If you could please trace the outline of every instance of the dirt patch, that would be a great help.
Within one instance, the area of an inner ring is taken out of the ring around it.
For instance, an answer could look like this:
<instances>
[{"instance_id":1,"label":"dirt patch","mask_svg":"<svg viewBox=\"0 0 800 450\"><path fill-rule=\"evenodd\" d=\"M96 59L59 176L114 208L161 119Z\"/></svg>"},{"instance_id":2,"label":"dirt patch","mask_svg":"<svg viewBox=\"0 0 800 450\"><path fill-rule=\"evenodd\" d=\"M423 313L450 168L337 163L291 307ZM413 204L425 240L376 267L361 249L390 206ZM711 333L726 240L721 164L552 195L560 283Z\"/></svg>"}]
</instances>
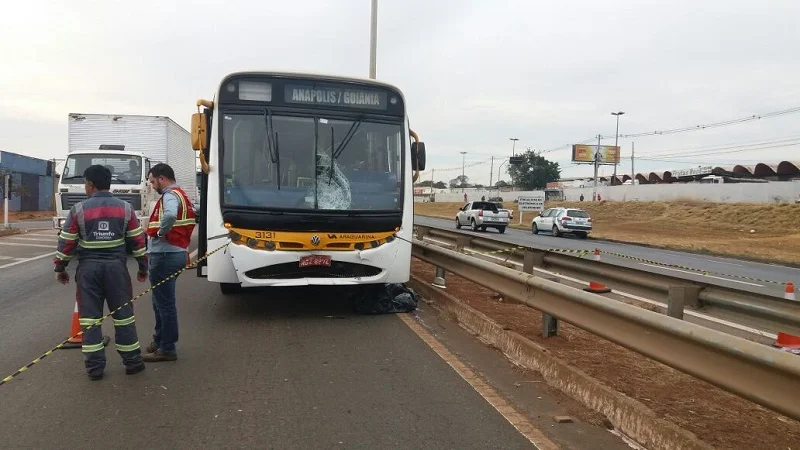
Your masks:
<instances>
[{"instance_id":1,"label":"dirt patch","mask_svg":"<svg viewBox=\"0 0 800 450\"><path fill-rule=\"evenodd\" d=\"M718 448L742 448L779 449L796 448L800 438L800 423L769 410L598 337L561 322L558 337L547 339L541 338L541 313L527 306L501 301L496 293L449 273L447 279L447 292L483 313L505 328L518 333L546 348L561 360L582 370L605 385L645 404L659 416L697 435L700 439ZM412 273L424 280L433 280L434 267L415 258L412 262Z\"/></svg>"},{"instance_id":2,"label":"dirt patch","mask_svg":"<svg viewBox=\"0 0 800 450\"><path fill-rule=\"evenodd\" d=\"M31 220L48 220L52 219L55 215L53 211L35 211L31 212L9 212L9 222L13 222Z\"/></svg>"},{"instance_id":3,"label":"dirt patch","mask_svg":"<svg viewBox=\"0 0 800 450\"><path fill-rule=\"evenodd\" d=\"M587 211L593 219L593 237L637 244L642 244L674 249L796 264L800 263L800 204L728 204L691 201L670 202L576 202L548 203L547 207L559 206L578 207ZM415 214L452 219L463 203L415 203ZM504 201L504 206L514 210L514 228L519 228L519 213L514 203ZM535 214L527 211L524 215L522 228L528 229Z\"/></svg>"}]
</instances>

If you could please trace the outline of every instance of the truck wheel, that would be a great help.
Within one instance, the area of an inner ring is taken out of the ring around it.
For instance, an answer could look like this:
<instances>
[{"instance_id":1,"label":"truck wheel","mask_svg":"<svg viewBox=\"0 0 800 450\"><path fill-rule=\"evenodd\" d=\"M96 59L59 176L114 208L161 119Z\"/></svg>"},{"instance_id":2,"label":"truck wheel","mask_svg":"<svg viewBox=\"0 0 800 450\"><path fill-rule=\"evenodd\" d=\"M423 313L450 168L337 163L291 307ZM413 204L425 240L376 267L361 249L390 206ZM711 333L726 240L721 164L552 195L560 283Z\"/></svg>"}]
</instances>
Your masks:
<instances>
[{"instance_id":1,"label":"truck wheel","mask_svg":"<svg viewBox=\"0 0 800 450\"><path fill-rule=\"evenodd\" d=\"M242 291L241 284L237 283L220 283L220 289L223 295L231 295L239 293Z\"/></svg>"},{"instance_id":2,"label":"truck wheel","mask_svg":"<svg viewBox=\"0 0 800 450\"><path fill-rule=\"evenodd\" d=\"M474 219L471 220L472 224L472 228L475 232L479 231L479 227Z\"/></svg>"},{"instance_id":3,"label":"truck wheel","mask_svg":"<svg viewBox=\"0 0 800 450\"><path fill-rule=\"evenodd\" d=\"M506 227L498 227L498 230L500 234L504 234L505 233Z\"/></svg>"}]
</instances>

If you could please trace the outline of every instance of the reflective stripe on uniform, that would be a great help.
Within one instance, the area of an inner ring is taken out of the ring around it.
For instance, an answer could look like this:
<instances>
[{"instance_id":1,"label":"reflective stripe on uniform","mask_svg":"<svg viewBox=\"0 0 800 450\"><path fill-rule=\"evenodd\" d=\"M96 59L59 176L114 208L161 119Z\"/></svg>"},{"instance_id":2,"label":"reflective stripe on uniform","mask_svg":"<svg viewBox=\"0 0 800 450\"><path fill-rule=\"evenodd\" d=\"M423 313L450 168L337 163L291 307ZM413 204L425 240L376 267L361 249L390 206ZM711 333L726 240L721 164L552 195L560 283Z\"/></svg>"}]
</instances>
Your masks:
<instances>
[{"instance_id":1,"label":"reflective stripe on uniform","mask_svg":"<svg viewBox=\"0 0 800 450\"><path fill-rule=\"evenodd\" d=\"M132 255L134 258L139 257L140 257L146 254L147 250L147 249L145 246L144 248L137 250L132 251Z\"/></svg>"},{"instance_id":2,"label":"reflective stripe on uniform","mask_svg":"<svg viewBox=\"0 0 800 450\"><path fill-rule=\"evenodd\" d=\"M102 351L104 348L104 344L101 342L97 344L86 345L86 344L82 345L82 352L85 353L91 353L99 351Z\"/></svg>"},{"instance_id":3,"label":"reflective stripe on uniform","mask_svg":"<svg viewBox=\"0 0 800 450\"><path fill-rule=\"evenodd\" d=\"M79 236L77 233L68 233L65 231L61 231L60 235L59 233L59 238L65 240L69 241L73 241L78 240Z\"/></svg>"},{"instance_id":4,"label":"reflective stripe on uniform","mask_svg":"<svg viewBox=\"0 0 800 450\"><path fill-rule=\"evenodd\" d=\"M193 219L185 219L183 220L178 220L173 224L173 228L175 226L182 226L195 225L197 220Z\"/></svg>"},{"instance_id":5,"label":"reflective stripe on uniform","mask_svg":"<svg viewBox=\"0 0 800 450\"><path fill-rule=\"evenodd\" d=\"M79 242L79 246L84 248L91 249L95 249L112 248L124 245L124 239L119 239L107 241L86 241L81 239Z\"/></svg>"},{"instance_id":6,"label":"reflective stripe on uniform","mask_svg":"<svg viewBox=\"0 0 800 450\"><path fill-rule=\"evenodd\" d=\"M129 317L124 319L113 319L114 323L114 326L125 326L131 324L135 322L135 315L134 317L133 315Z\"/></svg>"},{"instance_id":7,"label":"reflective stripe on uniform","mask_svg":"<svg viewBox=\"0 0 800 450\"><path fill-rule=\"evenodd\" d=\"M116 349L120 352L129 352L134 351L140 349L140 343L137 341L136 343L128 345L124 345L116 343Z\"/></svg>"},{"instance_id":8,"label":"reflective stripe on uniform","mask_svg":"<svg viewBox=\"0 0 800 450\"><path fill-rule=\"evenodd\" d=\"M102 319L98 318L79 318L79 324L84 327L99 325L102 323Z\"/></svg>"},{"instance_id":9,"label":"reflective stripe on uniform","mask_svg":"<svg viewBox=\"0 0 800 450\"><path fill-rule=\"evenodd\" d=\"M56 257L64 261L69 261L73 258L71 257L73 256L67 255L59 251L56 251Z\"/></svg>"},{"instance_id":10,"label":"reflective stripe on uniform","mask_svg":"<svg viewBox=\"0 0 800 450\"><path fill-rule=\"evenodd\" d=\"M142 229L141 226L140 226L133 230L126 231L126 237L134 237L144 233Z\"/></svg>"}]
</instances>

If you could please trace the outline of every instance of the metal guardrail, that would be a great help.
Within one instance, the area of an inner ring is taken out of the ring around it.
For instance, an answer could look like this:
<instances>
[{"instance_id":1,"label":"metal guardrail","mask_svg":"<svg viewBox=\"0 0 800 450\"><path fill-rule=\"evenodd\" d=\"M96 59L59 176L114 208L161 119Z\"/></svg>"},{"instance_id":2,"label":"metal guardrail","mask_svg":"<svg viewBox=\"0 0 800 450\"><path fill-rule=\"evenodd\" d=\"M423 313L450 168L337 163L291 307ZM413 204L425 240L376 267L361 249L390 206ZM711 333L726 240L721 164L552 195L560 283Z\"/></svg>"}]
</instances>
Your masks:
<instances>
[{"instance_id":1,"label":"metal guardrail","mask_svg":"<svg viewBox=\"0 0 800 450\"><path fill-rule=\"evenodd\" d=\"M691 306L707 305L735 311L774 322L796 327L800 325L800 302L794 302L775 297L747 292L703 282L616 265L605 262L582 258L563 253L519 246L489 238L469 235L434 227L417 225L417 238L429 237L451 244L452 246L481 253L494 252L493 256L521 264L528 258L528 265L523 272L529 273L533 266L544 268L561 268L577 273L599 277L639 287L668 296L671 287L686 286L695 288L693 298L688 301ZM588 252L576 252L576 254L584 254Z\"/></svg>"},{"instance_id":2,"label":"metal guardrail","mask_svg":"<svg viewBox=\"0 0 800 450\"><path fill-rule=\"evenodd\" d=\"M754 402L800 421L800 403L793 393L800 392L800 357L724 333L619 302L608 302L601 296L470 256L415 239L412 251L413 256L495 291L507 298L529 306L564 321Z\"/></svg>"}]
</instances>

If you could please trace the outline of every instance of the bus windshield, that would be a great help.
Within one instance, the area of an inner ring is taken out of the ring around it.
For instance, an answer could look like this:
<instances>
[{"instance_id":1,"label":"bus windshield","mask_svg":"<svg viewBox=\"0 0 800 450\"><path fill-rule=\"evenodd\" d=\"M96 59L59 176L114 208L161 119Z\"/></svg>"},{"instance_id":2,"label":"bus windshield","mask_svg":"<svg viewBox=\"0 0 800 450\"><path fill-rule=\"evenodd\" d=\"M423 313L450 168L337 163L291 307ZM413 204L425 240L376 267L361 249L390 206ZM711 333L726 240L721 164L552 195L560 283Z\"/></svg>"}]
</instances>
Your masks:
<instances>
[{"instance_id":1,"label":"bus windshield","mask_svg":"<svg viewBox=\"0 0 800 450\"><path fill-rule=\"evenodd\" d=\"M281 210L397 211L402 209L403 168L403 122L383 122L361 117L345 119L316 116L294 116L274 114L267 108L263 114L221 114L223 164L223 206Z\"/></svg>"}]
</instances>

